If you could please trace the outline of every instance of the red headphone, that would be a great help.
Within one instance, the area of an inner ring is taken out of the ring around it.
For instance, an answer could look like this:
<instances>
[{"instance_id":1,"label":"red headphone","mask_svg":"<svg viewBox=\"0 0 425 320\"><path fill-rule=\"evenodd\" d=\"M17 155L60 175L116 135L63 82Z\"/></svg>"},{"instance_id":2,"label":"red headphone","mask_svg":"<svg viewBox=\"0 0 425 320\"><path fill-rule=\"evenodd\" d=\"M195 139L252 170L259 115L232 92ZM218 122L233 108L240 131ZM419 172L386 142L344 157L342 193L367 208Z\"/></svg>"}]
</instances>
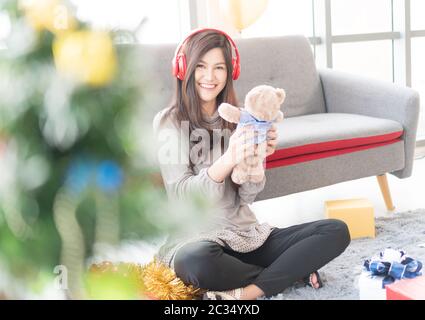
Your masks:
<instances>
[{"instance_id":1,"label":"red headphone","mask_svg":"<svg viewBox=\"0 0 425 320\"><path fill-rule=\"evenodd\" d=\"M186 58L185 54L181 52L182 48L183 48L185 43L194 35L201 32L208 31L214 31L225 36L228 40L232 46L235 52L236 57L232 57L232 64L233 68L232 77L233 80L237 80L240 74L240 58L238 50L234 41L229 35L222 31L217 29L209 28L204 28L200 29L196 29L185 38L178 46L175 52L174 57L172 61L172 67L173 75L182 81L185 77L187 68Z\"/></svg>"}]
</instances>

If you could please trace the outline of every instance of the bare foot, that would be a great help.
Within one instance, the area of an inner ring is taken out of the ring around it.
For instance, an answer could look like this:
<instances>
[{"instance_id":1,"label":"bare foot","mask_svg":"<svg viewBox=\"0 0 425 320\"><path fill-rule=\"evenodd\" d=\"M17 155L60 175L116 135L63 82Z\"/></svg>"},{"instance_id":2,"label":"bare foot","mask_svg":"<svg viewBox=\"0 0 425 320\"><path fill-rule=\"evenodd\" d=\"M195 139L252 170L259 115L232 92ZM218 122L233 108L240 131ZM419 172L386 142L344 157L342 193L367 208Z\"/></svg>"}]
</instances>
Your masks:
<instances>
[{"instance_id":1,"label":"bare foot","mask_svg":"<svg viewBox=\"0 0 425 320\"><path fill-rule=\"evenodd\" d=\"M307 280L307 283L306 284L310 285L312 288L317 289L321 288L323 285L320 275L316 270L315 272L311 273L309 277L305 280Z\"/></svg>"},{"instance_id":2,"label":"bare foot","mask_svg":"<svg viewBox=\"0 0 425 320\"><path fill-rule=\"evenodd\" d=\"M310 276L310 282L313 287L313 288L317 289L320 288L320 284L317 277L316 273L312 273Z\"/></svg>"}]
</instances>

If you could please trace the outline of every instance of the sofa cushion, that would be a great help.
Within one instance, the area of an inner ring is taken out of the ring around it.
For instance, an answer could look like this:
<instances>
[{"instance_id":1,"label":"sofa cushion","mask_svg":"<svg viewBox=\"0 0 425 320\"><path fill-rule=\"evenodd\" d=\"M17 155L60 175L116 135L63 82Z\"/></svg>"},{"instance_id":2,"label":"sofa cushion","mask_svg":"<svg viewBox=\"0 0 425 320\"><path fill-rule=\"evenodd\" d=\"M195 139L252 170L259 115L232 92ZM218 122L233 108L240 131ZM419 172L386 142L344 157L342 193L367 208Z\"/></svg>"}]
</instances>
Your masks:
<instances>
[{"instance_id":1,"label":"sofa cushion","mask_svg":"<svg viewBox=\"0 0 425 320\"><path fill-rule=\"evenodd\" d=\"M401 124L396 121L354 114L340 113L322 113L288 118L277 125L279 134L278 142L275 153L266 158L266 167L270 168L323 158L370 148L377 147L398 141L403 133L403 128Z\"/></svg>"},{"instance_id":2,"label":"sofa cushion","mask_svg":"<svg viewBox=\"0 0 425 320\"><path fill-rule=\"evenodd\" d=\"M239 39L236 40L239 50L241 58L241 75L239 80L234 83L236 91L241 103L243 103L245 96L250 89L260 84L266 84L285 89L287 95L283 107L287 118L295 116L320 113L326 112L325 104L322 87L316 66L311 46L307 38L303 36L282 36L280 37L274 37Z\"/></svg>"}]
</instances>

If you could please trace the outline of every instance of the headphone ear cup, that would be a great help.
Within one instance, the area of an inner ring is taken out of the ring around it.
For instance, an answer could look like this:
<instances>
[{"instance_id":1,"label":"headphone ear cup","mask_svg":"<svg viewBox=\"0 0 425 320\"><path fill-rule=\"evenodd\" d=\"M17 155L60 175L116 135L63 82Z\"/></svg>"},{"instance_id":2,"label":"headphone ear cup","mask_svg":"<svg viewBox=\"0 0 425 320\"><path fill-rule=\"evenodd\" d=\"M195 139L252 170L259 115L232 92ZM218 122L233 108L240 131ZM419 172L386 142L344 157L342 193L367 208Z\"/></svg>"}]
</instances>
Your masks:
<instances>
[{"instance_id":1,"label":"headphone ear cup","mask_svg":"<svg viewBox=\"0 0 425 320\"><path fill-rule=\"evenodd\" d=\"M233 80L237 80L239 78L240 72L240 66L238 62L237 58L233 58L232 61L233 69L232 78Z\"/></svg>"},{"instance_id":2,"label":"headphone ear cup","mask_svg":"<svg viewBox=\"0 0 425 320\"><path fill-rule=\"evenodd\" d=\"M178 56L175 56L172 61L172 72L173 76L177 77L178 73Z\"/></svg>"},{"instance_id":3,"label":"headphone ear cup","mask_svg":"<svg viewBox=\"0 0 425 320\"><path fill-rule=\"evenodd\" d=\"M184 54L179 54L177 58L177 71L176 75L178 79L183 80L184 80L186 72L187 65L186 64L186 59Z\"/></svg>"}]
</instances>

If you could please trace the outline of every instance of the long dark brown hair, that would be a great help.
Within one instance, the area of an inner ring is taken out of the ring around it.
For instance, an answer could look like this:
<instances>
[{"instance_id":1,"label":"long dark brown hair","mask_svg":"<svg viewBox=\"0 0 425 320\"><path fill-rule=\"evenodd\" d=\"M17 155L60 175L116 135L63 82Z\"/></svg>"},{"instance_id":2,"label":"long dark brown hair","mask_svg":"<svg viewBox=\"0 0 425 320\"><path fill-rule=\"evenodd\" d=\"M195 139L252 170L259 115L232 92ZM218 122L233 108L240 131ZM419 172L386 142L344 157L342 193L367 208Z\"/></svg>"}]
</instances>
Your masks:
<instances>
[{"instance_id":1,"label":"long dark brown hair","mask_svg":"<svg viewBox=\"0 0 425 320\"><path fill-rule=\"evenodd\" d=\"M217 106L224 102L237 106L237 101L236 94L234 89L232 75L233 70L232 61L232 48L227 38L223 35L211 30L198 33L187 40L185 46L182 50L186 57L187 61L187 68L184 80L176 79L175 93L169 108L161 120L161 125L171 114L178 125L183 121L188 121L190 133L197 128L207 129L212 137L209 126L204 119L202 114L201 101L196 89L195 76L195 70L202 57L210 50L216 48L221 48L224 56L227 70L227 78L226 85L217 97ZM221 129L230 129L232 132L236 127L236 125L221 119Z\"/></svg>"}]
</instances>

